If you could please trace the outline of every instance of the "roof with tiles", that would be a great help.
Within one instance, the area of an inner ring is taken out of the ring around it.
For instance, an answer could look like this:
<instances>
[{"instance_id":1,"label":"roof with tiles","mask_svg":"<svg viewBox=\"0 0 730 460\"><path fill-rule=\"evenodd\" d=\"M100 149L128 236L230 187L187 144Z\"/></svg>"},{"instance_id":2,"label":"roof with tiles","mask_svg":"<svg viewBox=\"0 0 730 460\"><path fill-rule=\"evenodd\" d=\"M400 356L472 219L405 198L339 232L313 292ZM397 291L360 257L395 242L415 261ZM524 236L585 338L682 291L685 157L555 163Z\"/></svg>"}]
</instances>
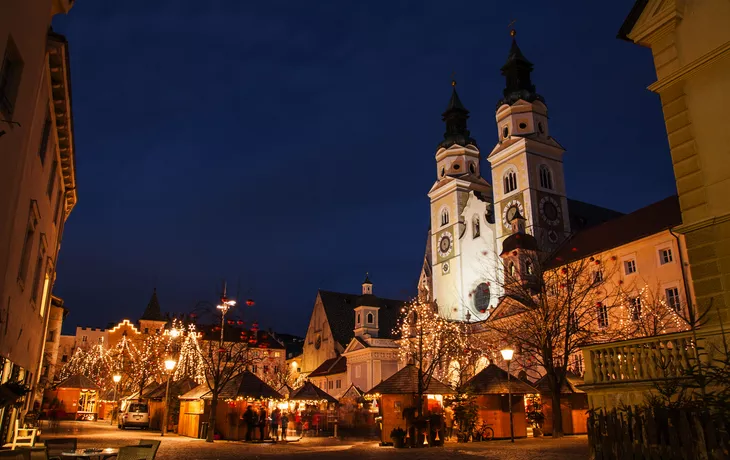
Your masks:
<instances>
[{"instance_id":1,"label":"roof with tiles","mask_svg":"<svg viewBox=\"0 0 730 460\"><path fill-rule=\"evenodd\" d=\"M523 381L513 376L508 380L508 373L504 370L494 364L491 364L467 382L466 387L471 393L480 395L491 394L508 394L510 389L513 394L531 394L538 393L537 389Z\"/></svg>"},{"instance_id":2,"label":"roof with tiles","mask_svg":"<svg viewBox=\"0 0 730 460\"><path fill-rule=\"evenodd\" d=\"M381 394L418 394L418 367L409 364L399 371L367 392L368 395ZM455 394L455 391L447 385L432 377L424 389L424 394Z\"/></svg>"}]
</instances>

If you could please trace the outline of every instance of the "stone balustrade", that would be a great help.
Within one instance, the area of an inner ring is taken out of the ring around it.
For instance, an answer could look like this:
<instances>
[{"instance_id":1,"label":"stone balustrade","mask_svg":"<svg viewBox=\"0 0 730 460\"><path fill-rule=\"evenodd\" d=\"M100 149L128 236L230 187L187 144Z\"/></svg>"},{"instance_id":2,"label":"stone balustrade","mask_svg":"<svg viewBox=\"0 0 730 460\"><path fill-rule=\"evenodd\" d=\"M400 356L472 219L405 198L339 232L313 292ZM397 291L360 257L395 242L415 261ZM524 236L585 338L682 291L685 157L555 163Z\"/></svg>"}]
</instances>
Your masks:
<instances>
[{"instance_id":1,"label":"stone balustrade","mask_svg":"<svg viewBox=\"0 0 730 460\"><path fill-rule=\"evenodd\" d=\"M696 358L695 348L699 343L700 349L707 352L722 334L720 328L704 328L697 331L697 345L691 331L682 332L622 341L591 345L583 348L585 367L585 385L615 384L644 381L644 382L682 376Z\"/></svg>"}]
</instances>

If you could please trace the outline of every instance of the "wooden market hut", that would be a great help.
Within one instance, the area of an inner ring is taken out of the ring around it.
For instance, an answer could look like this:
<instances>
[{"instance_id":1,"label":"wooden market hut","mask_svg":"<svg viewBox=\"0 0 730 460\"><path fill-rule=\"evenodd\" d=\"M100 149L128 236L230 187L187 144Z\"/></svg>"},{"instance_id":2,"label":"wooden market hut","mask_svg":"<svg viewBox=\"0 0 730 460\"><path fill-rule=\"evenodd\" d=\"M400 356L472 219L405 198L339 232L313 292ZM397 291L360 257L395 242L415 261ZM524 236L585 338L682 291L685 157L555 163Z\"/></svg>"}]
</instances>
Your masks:
<instances>
[{"instance_id":1,"label":"wooden market hut","mask_svg":"<svg viewBox=\"0 0 730 460\"><path fill-rule=\"evenodd\" d=\"M209 405L201 398L206 394L210 392L209 386L206 382L195 387L178 397L180 401L180 406L178 422L178 434L184 436L196 438L201 437L201 424L208 421Z\"/></svg>"},{"instance_id":2,"label":"wooden market hut","mask_svg":"<svg viewBox=\"0 0 730 460\"><path fill-rule=\"evenodd\" d=\"M528 394L536 394L538 390L513 375L509 381L507 372L494 364L490 364L466 383L466 392L476 396L476 402L479 408L479 419L493 428L495 438L510 438L509 393L510 388L512 393L512 411L515 437L527 437L527 429L524 396Z\"/></svg>"},{"instance_id":3,"label":"wooden market hut","mask_svg":"<svg viewBox=\"0 0 730 460\"><path fill-rule=\"evenodd\" d=\"M365 398L365 392L353 384L352 384L339 399L338 415L337 419L340 433L353 436L377 436L375 418L378 412L377 406L372 410L371 402Z\"/></svg>"},{"instance_id":4,"label":"wooden market hut","mask_svg":"<svg viewBox=\"0 0 730 460\"><path fill-rule=\"evenodd\" d=\"M56 405L65 413L65 418L72 420L96 420L98 417L99 401L101 388L86 376L80 374L76 374L71 376L57 385L52 390L47 390L46 395L47 400L51 402L51 406Z\"/></svg>"},{"instance_id":5,"label":"wooden market hut","mask_svg":"<svg viewBox=\"0 0 730 460\"><path fill-rule=\"evenodd\" d=\"M380 413L382 417L381 428L381 442L386 443L391 443L390 434L393 429L399 427L404 429L408 428L404 416L404 410L418 408L418 386L419 372L416 366L409 364L399 371L367 392L367 397L379 399ZM443 396L456 394L454 390L447 385L432 377L423 391L424 399L421 403L423 407L423 413L432 412L440 412L443 408Z\"/></svg>"},{"instance_id":6,"label":"wooden market hut","mask_svg":"<svg viewBox=\"0 0 730 460\"><path fill-rule=\"evenodd\" d=\"M292 392L289 396L289 401L290 411L293 411L296 431L299 432L310 430L316 434L322 431L329 431L335 419L335 406L338 402L338 400L325 391L313 384L310 380L306 380L302 386Z\"/></svg>"},{"instance_id":7,"label":"wooden market hut","mask_svg":"<svg viewBox=\"0 0 730 460\"><path fill-rule=\"evenodd\" d=\"M588 405L588 398L586 393L577 387L584 383L583 379L579 376L569 372L566 375L566 380L560 390L560 409L562 414L563 428L564 434L583 434L587 433ZM545 417L542 428L545 434L552 434L553 422L553 405L551 392L546 377L544 377L535 382L534 386L536 387L541 397L543 412Z\"/></svg>"},{"instance_id":8,"label":"wooden market hut","mask_svg":"<svg viewBox=\"0 0 730 460\"><path fill-rule=\"evenodd\" d=\"M177 396L188 392L198 385L193 379L186 378L181 380L170 383L169 394L168 431L173 431L179 420L178 416L180 405ZM161 429L162 425L162 419L164 416L165 396L167 392L167 381L153 389L146 394L146 398L148 403L150 418L150 429Z\"/></svg>"},{"instance_id":9,"label":"wooden market hut","mask_svg":"<svg viewBox=\"0 0 730 460\"><path fill-rule=\"evenodd\" d=\"M284 398L278 392L249 371L244 371L231 379L220 391L218 398L215 432L223 439L230 440L245 440L247 427L241 418L248 405L252 406L254 410L258 410L262 405L266 408L267 414L270 414L275 402ZM179 434L194 437L201 437L200 427L203 422L207 422L212 398L212 393L207 384L203 384L180 396L181 404L178 430ZM260 435L257 428L253 434L253 439L258 439Z\"/></svg>"}]
</instances>

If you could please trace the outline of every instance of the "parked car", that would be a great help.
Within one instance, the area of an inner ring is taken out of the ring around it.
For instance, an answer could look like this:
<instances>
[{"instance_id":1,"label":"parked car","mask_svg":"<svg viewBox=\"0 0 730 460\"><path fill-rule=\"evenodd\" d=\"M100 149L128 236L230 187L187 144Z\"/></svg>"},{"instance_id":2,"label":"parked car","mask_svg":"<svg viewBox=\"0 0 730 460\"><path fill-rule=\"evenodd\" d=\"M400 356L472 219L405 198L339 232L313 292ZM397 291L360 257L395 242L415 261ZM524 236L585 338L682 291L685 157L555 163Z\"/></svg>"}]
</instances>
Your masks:
<instances>
[{"instance_id":1,"label":"parked car","mask_svg":"<svg viewBox=\"0 0 730 460\"><path fill-rule=\"evenodd\" d=\"M149 429L150 424L149 407L147 403L143 402L130 402L118 420L118 428L125 429L128 427L138 427L142 429Z\"/></svg>"}]
</instances>

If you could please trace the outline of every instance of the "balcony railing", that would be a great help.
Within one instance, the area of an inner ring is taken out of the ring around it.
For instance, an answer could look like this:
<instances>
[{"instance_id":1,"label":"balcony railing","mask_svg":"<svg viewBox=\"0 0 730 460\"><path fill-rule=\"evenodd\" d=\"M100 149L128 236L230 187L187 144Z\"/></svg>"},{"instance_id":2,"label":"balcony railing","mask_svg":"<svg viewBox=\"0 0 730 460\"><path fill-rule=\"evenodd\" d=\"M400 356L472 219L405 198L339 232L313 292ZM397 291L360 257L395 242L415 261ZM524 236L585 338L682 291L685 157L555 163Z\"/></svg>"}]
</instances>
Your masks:
<instances>
[{"instance_id":1,"label":"balcony railing","mask_svg":"<svg viewBox=\"0 0 730 460\"><path fill-rule=\"evenodd\" d=\"M592 345L582 348L586 367L584 378L585 384L606 384L658 380L675 377L681 377L696 359L695 344L692 332L688 331L616 342ZM722 334L719 328L704 328L697 331L697 339L700 347L706 351L712 342Z\"/></svg>"}]
</instances>

